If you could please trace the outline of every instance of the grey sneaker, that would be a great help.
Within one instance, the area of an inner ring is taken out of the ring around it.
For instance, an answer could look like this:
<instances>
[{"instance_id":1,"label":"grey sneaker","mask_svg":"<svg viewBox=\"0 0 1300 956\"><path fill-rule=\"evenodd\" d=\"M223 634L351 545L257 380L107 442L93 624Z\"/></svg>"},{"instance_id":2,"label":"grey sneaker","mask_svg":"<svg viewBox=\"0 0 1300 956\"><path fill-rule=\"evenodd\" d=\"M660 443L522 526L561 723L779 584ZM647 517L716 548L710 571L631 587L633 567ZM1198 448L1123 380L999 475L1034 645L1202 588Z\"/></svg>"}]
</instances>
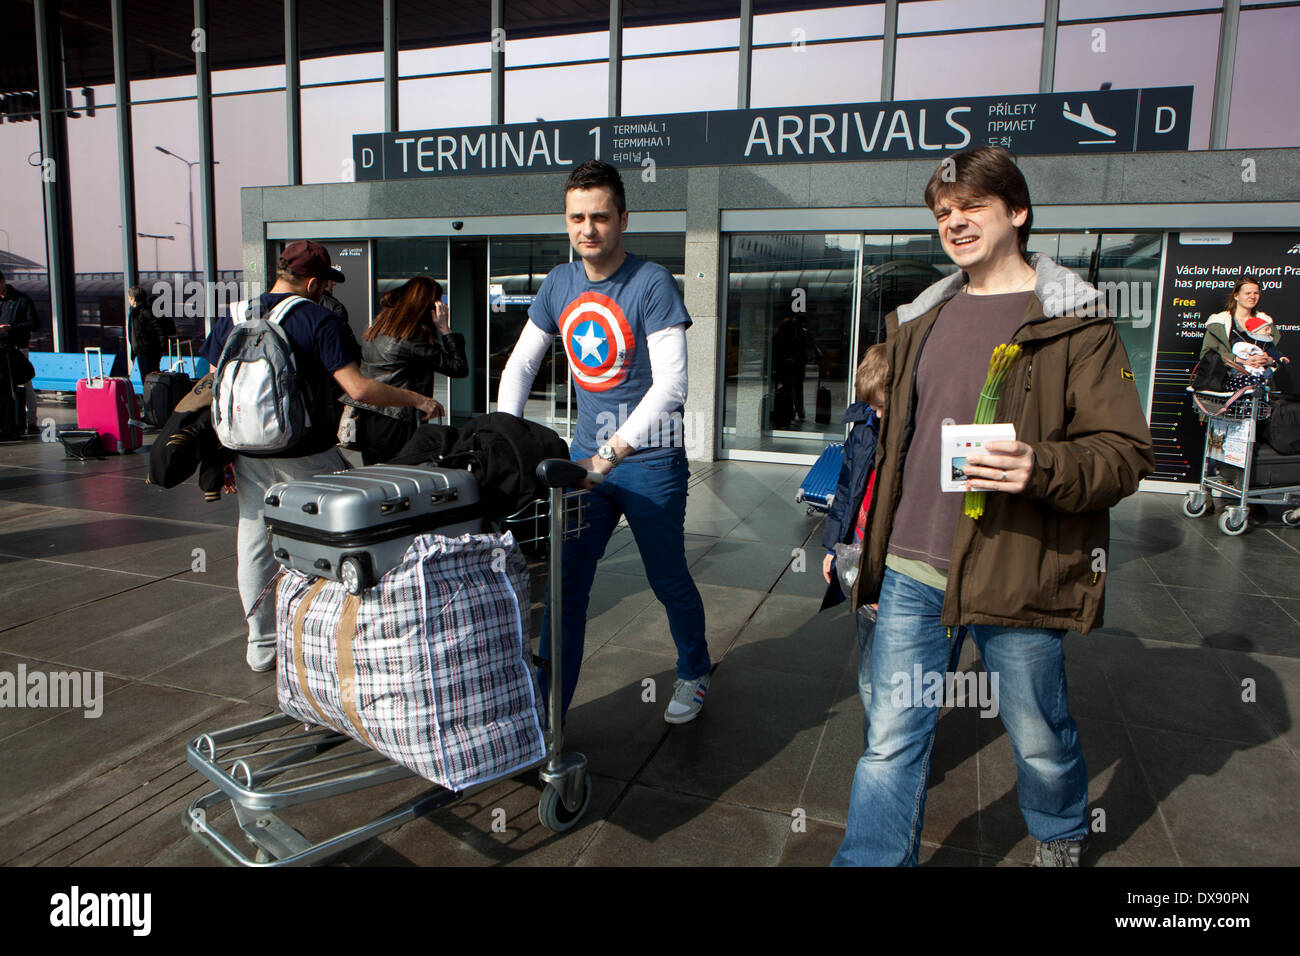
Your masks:
<instances>
[{"instance_id":1,"label":"grey sneaker","mask_svg":"<svg viewBox=\"0 0 1300 956\"><path fill-rule=\"evenodd\" d=\"M246 653L246 661L252 671L260 673L274 670L276 666L276 648L274 644L268 647L259 645L249 644Z\"/></svg>"},{"instance_id":2,"label":"grey sneaker","mask_svg":"<svg viewBox=\"0 0 1300 956\"><path fill-rule=\"evenodd\" d=\"M674 687L674 694L664 714L665 721L674 724L681 724L693 720L701 710L709 684L709 677L706 675L693 680L676 679Z\"/></svg>"},{"instance_id":3,"label":"grey sneaker","mask_svg":"<svg viewBox=\"0 0 1300 956\"><path fill-rule=\"evenodd\" d=\"M1038 841L1032 866L1037 867L1080 867L1080 860L1087 841L1082 838L1077 840L1056 840L1045 843Z\"/></svg>"}]
</instances>

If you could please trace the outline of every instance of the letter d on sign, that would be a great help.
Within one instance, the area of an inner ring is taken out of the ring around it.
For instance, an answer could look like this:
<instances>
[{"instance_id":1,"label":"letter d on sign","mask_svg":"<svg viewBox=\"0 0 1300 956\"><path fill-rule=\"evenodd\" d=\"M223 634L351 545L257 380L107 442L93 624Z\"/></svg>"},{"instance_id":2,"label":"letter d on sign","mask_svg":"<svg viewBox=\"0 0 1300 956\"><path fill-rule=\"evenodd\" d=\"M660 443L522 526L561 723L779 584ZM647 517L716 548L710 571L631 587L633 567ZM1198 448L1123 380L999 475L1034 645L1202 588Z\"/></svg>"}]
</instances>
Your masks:
<instances>
[{"instance_id":1,"label":"letter d on sign","mask_svg":"<svg viewBox=\"0 0 1300 956\"><path fill-rule=\"evenodd\" d=\"M1172 107L1166 106L1159 106L1156 111L1155 126L1154 132L1158 134L1168 133L1174 129L1176 118L1176 112ZM1167 118L1167 125L1164 124Z\"/></svg>"},{"instance_id":2,"label":"letter d on sign","mask_svg":"<svg viewBox=\"0 0 1300 956\"><path fill-rule=\"evenodd\" d=\"M374 165L374 151L369 147L363 147L361 151L361 167L367 169Z\"/></svg>"}]
</instances>

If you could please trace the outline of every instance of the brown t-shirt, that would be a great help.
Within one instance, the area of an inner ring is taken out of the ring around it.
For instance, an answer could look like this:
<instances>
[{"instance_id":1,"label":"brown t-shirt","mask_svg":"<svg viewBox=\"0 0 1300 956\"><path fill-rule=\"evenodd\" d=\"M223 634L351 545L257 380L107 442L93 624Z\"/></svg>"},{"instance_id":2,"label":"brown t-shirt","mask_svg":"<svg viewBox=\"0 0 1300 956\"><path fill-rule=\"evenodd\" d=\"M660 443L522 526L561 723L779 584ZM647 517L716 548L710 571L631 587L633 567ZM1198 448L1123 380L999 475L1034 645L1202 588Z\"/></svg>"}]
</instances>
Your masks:
<instances>
[{"instance_id":1,"label":"brown t-shirt","mask_svg":"<svg viewBox=\"0 0 1300 956\"><path fill-rule=\"evenodd\" d=\"M947 302L942 308L925 343L917 373L917 401L914 418L915 429L904 466L901 495L887 551L894 556L922 561L941 572L948 571L956 525L964 505L964 494L940 491L940 429L945 419L957 424L972 424L980 390L986 381L990 356L997 345L1010 342L1028 310L1033 291L995 295L972 295L962 292Z\"/></svg>"}]
</instances>

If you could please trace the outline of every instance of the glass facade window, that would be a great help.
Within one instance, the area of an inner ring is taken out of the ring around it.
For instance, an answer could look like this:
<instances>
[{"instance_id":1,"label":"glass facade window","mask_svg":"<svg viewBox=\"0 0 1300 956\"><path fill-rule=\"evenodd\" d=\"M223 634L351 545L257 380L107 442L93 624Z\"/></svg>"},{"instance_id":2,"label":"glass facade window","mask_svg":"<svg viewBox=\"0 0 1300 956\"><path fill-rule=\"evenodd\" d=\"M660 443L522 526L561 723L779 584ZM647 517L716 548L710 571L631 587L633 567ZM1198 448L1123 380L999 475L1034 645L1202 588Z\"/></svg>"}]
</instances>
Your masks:
<instances>
[{"instance_id":1,"label":"glass facade window","mask_svg":"<svg viewBox=\"0 0 1300 956\"><path fill-rule=\"evenodd\" d=\"M1209 15L1068 25L1058 29L1054 88L1059 91L1094 90L1109 82L1114 89L1186 85L1194 87L1189 143L1191 149L1205 149L1208 145L1221 16Z\"/></svg>"},{"instance_id":2,"label":"glass facade window","mask_svg":"<svg viewBox=\"0 0 1300 956\"><path fill-rule=\"evenodd\" d=\"M212 74L212 88L214 94L239 93L269 90L283 90L285 83L285 70L283 65L217 71Z\"/></svg>"},{"instance_id":3,"label":"glass facade window","mask_svg":"<svg viewBox=\"0 0 1300 956\"><path fill-rule=\"evenodd\" d=\"M753 45L781 44L862 37L878 37L883 35L884 23L884 3L775 13L762 13L763 3L754 3Z\"/></svg>"},{"instance_id":4,"label":"glass facade window","mask_svg":"<svg viewBox=\"0 0 1300 956\"><path fill-rule=\"evenodd\" d=\"M526 123L543 119L549 121L604 116L608 108L608 83L609 69L606 61L602 63L506 70L505 123Z\"/></svg>"},{"instance_id":5,"label":"glass facade window","mask_svg":"<svg viewBox=\"0 0 1300 956\"><path fill-rule=\"evenodd\" d=\"M1240 16L1227 137L1228 147L1300 147L1300 98L1294 94L1300 87L1300 59L1296 55L1300 40L1300 5L1286 8L1262 10L1243 10Z\"/></svg>"},{"instance_id":6,"label":"glass facade window","mask_svg":"<svg viewBox=\"0 0 1300 956\"><path fill-rule=\"evenodd\" d=\"M735 109L737 97L739 53L729 52L623 60L623 114L632 116L645 114Z\"/></svg>"},{"instance_id":7,"label":"glass facade window","mask_svg":"<svg viewBox=\"0 0 1300 956\"><path fill-rule=\"evenodd\" d=\"M1042 28L916 37L899 37L897 45L894 97L902 100L1006 94L1038 90L1042 37Z\"/></svg>"},{"instance_id":8,"label":"glass facade window","mask_svg":"<svg viewBox=\"0 0 1300 956\"><path fill-rule=\"evenodd\" d=\"M199 167L187 165L198 161L198 128L195 99L167 102L133 103L132 110L137 232L174 237L160 240L138 238L137 259L140 271L153 273L153 278L176 272L186 273L202 268L201 209ZM195 238L191 257L190 226L192 222ZM158 147L170 151L174 156L165 155Z\"/></svg>"},{"instance_id":9,"label":"glass facade window","mask_svg":"<svg viewBox=\"0 0 1300 956\"><path fill-rule=\"evenodd\" d=\"M411 77L423 75L475 70L488 71L491 67L491 43L485 42L414 50L398 50L398 77ZM513 49L508 42L507 49Z\"/></svg>"},{"instance_id":10,"label":"glass facade window","mask_svg":"<svg viewBox=\"0 0 1300 956\"><path fill-rule=\"evenodd\" d=\"M487 72L399 80L399 118L402 129L418 130L468 126L488 125L491 120L490 89L490 76ZM365 120L369 128L351 130L356 133L377 131L383 127L382 100L382 87L376 85L380 98L380 113Z\"/></svg>"},{"instance_id":11,"label":"glass facade window","mask_svg":"<svg viewBox=\"0 0 1300 956\"><path fill-rule=\"evenodd\" d=\"M754 50L751 77L751 104L752 108L840 103L873 102L879 100L883 51L883 41L868 40L805 46L783 46Z\"/></svg>"},{"instance_id":12,"label":"glass facade window","mask_svg":"<svg viewBox=\"0 0 1300 956\"><path fill-rule=\"evenodd\" d=\"M587 60L599 60L607 63L609 52L609 31L603 31L531 38L511 39L508 30L505 48L505 60L507 68Z\"/></svg>"},{"instance_id":13,"label":"glass facade window","mask_svg":"<svg viewBox=\"0 0 1300 956\"><path fill-rule=\"evenodd\" d=\"M638 27L626 25L623 32L623 55L630 57L652 54L668 54L689 51L728 48L739 48L739 19L722 20Z\"/></svg>"},{"instance_id":14,"label":"glass facade window","mask_svg":"<svg viewBox=\"0 0 1300 956\"><path fill-rule=\"evenodd\" d=\"M898 31L900 35L913 33L954 30L1011 24L1034 24L1043 22L1044 0L912 0L899 4Z\"/></svg>"},{"instance_id":15,"label":"glass facade window","mask_svg":"<svg viewBox=\"0 0 1300 956\"><path fill-rule=\"evenodd\" d=\"M300 63L300 81L303 86L318 84L331 84L384 78L383 55L382 51L375 52L303 59Z\"/></svg>"},{"instance_id":16,"label":"glass facade window","mask_svg":"<svg viewBox=\"0 0 1300 956\"><path fill-rule=\"evenodd\" d=\"M1059 20L1090 19L1101 17L1141 14L1175 13L1222 8L1222 0L1060 0Z\"/></svg>"},{"instance_id":17,"label":"glass facade window","mask_svg":"<svg viewBox=\"0 0 1300 956\"><path fill-rule=\"evenodd\" d=\"M239 190L244 185L284 185L287 181L287 137L285 123L285 92L277 91L251 93L213 98L214 155L218 162L214 176L215 189L217 240L217 266L219 270L242 271L242 220ZM248 142L256 143L256 148L248 149Z\"/></svg>"},{"instance_id":18,"label":"glass facade window","mask_svg":"<svg viewBox=\"0 0 1300 956\"><path fill-rule=\"evenodd\" d=\"M354 133L373 132L383 127L383 83L359 83L343 86L303 89L301 93L301 115L302 171L304 183L351 181L352 137Z\"/></svg>"}]
</instances>

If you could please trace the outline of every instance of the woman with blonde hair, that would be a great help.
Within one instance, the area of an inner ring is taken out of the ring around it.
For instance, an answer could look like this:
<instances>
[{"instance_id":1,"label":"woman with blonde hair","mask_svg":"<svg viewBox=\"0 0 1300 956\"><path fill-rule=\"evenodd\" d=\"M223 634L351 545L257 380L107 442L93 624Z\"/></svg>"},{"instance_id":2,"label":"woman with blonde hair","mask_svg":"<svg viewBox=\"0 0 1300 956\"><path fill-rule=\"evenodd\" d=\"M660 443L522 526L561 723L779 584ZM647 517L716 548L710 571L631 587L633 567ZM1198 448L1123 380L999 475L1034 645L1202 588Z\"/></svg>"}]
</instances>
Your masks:
<instances>
[{"instance_id":1,"label":"woman with blonde hair","mask_svg":"<svg viewBox=\"0 0 1300 956\"><path fill-rule=\"evenodd\" d=\"M381 382L425 395L432 394L435 374L440 373L452 379L468 376L463 335L449 331L449 310L442 300L442 285L428 276L418 275L380 297L381 310L364 336L362 374ZM344 397L344 403L356 407L356 444L366 465L388 461L398 453L420 425L415 408L377 407Z\"/></svg>"}]
</instances>

